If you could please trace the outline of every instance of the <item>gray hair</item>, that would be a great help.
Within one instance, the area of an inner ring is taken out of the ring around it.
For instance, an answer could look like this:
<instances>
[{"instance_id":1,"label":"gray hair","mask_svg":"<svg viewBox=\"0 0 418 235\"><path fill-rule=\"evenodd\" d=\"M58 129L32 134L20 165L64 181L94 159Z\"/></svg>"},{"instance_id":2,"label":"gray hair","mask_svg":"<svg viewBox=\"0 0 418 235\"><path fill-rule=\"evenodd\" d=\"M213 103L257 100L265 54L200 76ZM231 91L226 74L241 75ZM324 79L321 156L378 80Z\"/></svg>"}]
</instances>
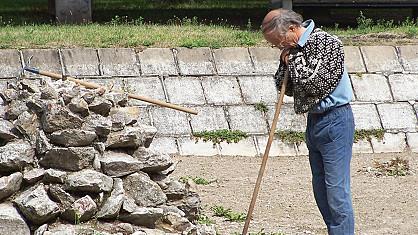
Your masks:
<instances>
[{"instance_id":1,"label":"gray hair","mask_svg":"<svg viewBox=\"0 0 418 235\"><path fill-rule=\"evenodd\" d=\"M278 9L280 10L276 10L278 14L271 19L271 20L267 22L263 22L262 27L262 31L265 35L265 33L273 32L273 31L278 33L281 35L285 35L288 30L290 25L294 25L298 27L302 26L303 19L301 15L293 11L284 9Z\"/></svg>"}]
</instances>

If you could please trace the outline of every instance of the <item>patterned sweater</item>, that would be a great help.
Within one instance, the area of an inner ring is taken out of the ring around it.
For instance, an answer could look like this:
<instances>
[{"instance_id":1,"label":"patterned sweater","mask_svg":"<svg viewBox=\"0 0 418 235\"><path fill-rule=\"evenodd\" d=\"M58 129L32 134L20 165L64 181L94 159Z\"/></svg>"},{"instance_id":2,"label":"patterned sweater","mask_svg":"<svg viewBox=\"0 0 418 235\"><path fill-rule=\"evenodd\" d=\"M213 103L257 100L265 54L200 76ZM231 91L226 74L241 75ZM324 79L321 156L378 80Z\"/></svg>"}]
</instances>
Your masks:
<instances>
[{"instance_id":1,"label":"patterned sweater","mask_svg":"<svg viewBox=\"0 0 418 235\"><path fill-rule=\"evenodd\" d=\"M342 77L344 70L344 53L341 41L335 36L328 34L317 27L311 34L303 47L298 46L290 51L289 58L289 64L287 65L281 61L278 70L275 75L276 87L280 90L284 77L285 70L288 69L290 78L286 90L285 94L294 97L294 108L296 113L304 113L310 110L333 91L337 86Z\"/></svg>"}]
</instances>

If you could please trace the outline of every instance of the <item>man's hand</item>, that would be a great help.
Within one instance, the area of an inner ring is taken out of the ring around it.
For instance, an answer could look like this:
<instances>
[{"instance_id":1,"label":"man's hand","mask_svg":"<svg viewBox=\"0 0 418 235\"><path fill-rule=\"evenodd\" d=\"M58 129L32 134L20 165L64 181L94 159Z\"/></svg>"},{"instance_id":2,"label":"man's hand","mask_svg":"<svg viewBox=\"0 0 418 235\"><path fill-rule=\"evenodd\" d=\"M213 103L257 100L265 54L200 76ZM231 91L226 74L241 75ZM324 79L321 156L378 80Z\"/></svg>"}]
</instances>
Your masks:
<instances>
[{"instance_id":1,"label":"man's hand","mask_svg":"<svg viewBox=\"0 0 418 235\"><path fill-rule=\"evenodd\" d=\"M287 66L290 52L290 50L293 48L289 47L285 47L287 48L282 49L281 55L280 57L281 61L285 63Z\"/></svg>"}]
</instances>

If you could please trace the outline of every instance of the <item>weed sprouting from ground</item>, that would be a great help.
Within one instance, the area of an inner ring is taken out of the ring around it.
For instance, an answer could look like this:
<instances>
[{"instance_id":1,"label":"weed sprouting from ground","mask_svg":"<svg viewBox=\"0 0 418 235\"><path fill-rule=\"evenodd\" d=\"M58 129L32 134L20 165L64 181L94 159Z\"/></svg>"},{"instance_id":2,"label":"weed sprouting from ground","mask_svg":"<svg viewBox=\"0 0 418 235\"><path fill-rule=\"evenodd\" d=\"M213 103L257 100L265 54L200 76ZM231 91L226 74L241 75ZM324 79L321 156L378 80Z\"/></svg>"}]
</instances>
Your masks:
<instances>
[{"instance_id":1,"label":"weed sprouting from ground","mask_svg":"<svg viewBox=\"0 0 418 235\"><path fill-rule=\"evenodd\" d=\"M223 206L218 206L216 205L211 208L214 214L214 216L223 217L232 222L241 222L245 221L246 217L247 216L243 213L241 213L235 212L228 208L224 208Z\"/></svg>"},{"instance_id":2,"label":"weed sprouting from ground","mask_svg":"<svg viewBox=\"0 0 418 235\"><path fill-rule=\"evenodd\" d=\"M401 157L397 157L390 160L391 161L381 163L376 161L374 163L376 171L377 170L376 174L377 176L381 175L390 176L405 176L409 174L410 174L410 172L409 161L405 159L399 158Z\"/></svg>"},{"instance_id":3,"label":"weed sprouting from ground","mask_svg":"<svg viewBox=\"0 0 418 235\"><path fill-rule=\"evenodd\" d=\"M247 138L248 134L244 132L239 130L235 130L221 129L222 130L206 131L192 133L196 140L197 143L199 139L203 139L204 142L211 141L212 141L214 145L218 144L222 142L232 143L236 143L243 139Z\"/></svg>"},{"instance_id":4,"label":"weed sprouting from ground","mask_svg":"<svg viewBox=\"0 0 418 235\"><path fill-rule=\"evenodd\" d=\"M210 225L216 223L213 221L207 216L203 214L199 214L201 215L198 215L197 223L200 224Z\"/></svg>"},{"instance_id":5,"label":"weed sprouting from ground","mask_svg":"<svg viewBox=\"0 0 418 235\"><path fill-rule=\"evenodd\" d=\"M196 184L201 185L207 185L212 184L210 183L217 181L215 180L210 181L204 178L196 176L197 177L188 176L184 176L180 178L179 181L185 183L190 179L191 180Z\"/></svg>"}]
</instances>

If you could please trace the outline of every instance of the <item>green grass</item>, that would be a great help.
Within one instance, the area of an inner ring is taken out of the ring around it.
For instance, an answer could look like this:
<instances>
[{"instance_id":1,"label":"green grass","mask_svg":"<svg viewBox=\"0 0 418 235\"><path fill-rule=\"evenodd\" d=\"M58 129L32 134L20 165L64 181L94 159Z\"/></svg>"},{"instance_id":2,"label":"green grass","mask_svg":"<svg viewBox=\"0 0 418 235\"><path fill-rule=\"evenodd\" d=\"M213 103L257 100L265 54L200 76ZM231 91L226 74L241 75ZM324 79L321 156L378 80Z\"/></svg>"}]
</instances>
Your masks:
<instances>
[{"instance_id":1,"label":"green grass","mask_svg":"<svg viewBox=\"0 0 418 235\"><path fill-rule=\"evenodd\" d=\"M213 182L215 181L210 181L204 178L196 176L197 177L188 176L184 176L180 178L179 181L185 183L190 179L193 180L194 183L198 185L208 185Z\"/></svg>"},{"instance_id":2,"label":"green grass","mask_svg":"<svg viewBox=\"0 0 418 235\"><path fill-rule=\"evenodd\" d=\"M305 133L303 132L292 131L288 130L283 130L285 131L276 131L276 134L282 142L291 144L295 143L298 144L305 141Z\"/></svg>"},{"instance_id":3,"label":"green grass","mask_svg":"<svg viewBox=\"0 0 418 235\"><path fill-rule=\"evenodd\" d=\"M201 215L198 215L197 223L200 224L210 225L216 223L207 216L203 214L199 214Z\"/></svg>"},{"instance_id":4,"label":"green grass","mask_svg":"<svg viewBox=\"0 0 418 235\"><path fill-rule=\"evenodd\" d=\"M243 139L247 138L248 134L244 132L238 130L234 130L220 129L222 130L207 131L197 132L193 133L193 135L196 139L197 142L199 139L203 139L204 142L211 141L212 141L214 145L218 143L224 142L229 143L236 143Z\"/></svg>"},{"instance_id":5,"label":"green grass","mask_svg":"<svg viewBox=\"0 0 418 235\"><path fill-rule=\"evenodd\" d=\"M374 137L378 139L378 140L382 140L385 132L384 129L373 129L371 130L355 130L354 137L354 142L358 142L360 140L364 140L371 141L371 138Z\"/></svg>"},{"instance_id":6,"label":"green grass","mask_svg":"<svg viewBox=\"0 0 418 235\"><path fill-rule=\"evenodd\" d=\"M247 216L243 213L241 213L235 212L228 208L224 208L223 206L213 206L211 209L214 214L214 216L223 217L232 222L241 222L245 221L246 217Z\"/></svg>"}]
</instances>

